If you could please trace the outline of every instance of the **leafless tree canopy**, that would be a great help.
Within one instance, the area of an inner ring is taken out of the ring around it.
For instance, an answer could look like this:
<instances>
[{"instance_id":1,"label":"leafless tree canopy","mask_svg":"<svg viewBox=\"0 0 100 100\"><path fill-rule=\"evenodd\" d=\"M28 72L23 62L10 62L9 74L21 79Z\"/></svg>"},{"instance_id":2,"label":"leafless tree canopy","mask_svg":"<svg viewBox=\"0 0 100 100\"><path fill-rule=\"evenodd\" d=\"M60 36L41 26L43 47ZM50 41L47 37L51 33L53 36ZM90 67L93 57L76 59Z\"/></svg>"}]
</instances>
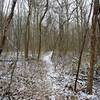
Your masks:
<instances>
[{"instance_id":1,"label":"leafless tree canopy","mask_svg":"<svg viewBox=\"0 0 100 100\"><path fill-rule=\"evenodd\" d=\"M100 0L0 0L0 100L7 98L7 100L55 100L53 99L49 99L50 96L55 95L56 100L62 100L62 98L66 98L68 100L78 100L78 97L80 97L81 93L85 93L87 96L87 98L79 100L92 100L88 98L88 94L92 94L97 95L100 100L100 88L98 88L100 80L100 32ZM71 90L72 95L68 95ZM65 91L67 95L65 97ZM23 96L25 92L25 97ZM68 85L70 82L70 86ZM82 84L85 83L85 85ZM94 100L98 99L93 99Z\"/></svg>"}]
</instances>

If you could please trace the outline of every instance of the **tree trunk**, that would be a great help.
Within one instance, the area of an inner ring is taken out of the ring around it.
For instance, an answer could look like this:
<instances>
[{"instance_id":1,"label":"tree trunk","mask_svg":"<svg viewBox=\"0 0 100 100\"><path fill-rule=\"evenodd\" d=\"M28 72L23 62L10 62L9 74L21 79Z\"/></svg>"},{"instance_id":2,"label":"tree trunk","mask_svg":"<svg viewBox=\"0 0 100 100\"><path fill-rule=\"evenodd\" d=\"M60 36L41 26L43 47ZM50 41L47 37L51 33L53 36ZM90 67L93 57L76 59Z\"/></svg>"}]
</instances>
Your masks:
<instances>
[{"instance_id":1,"label":"tree trunk","mask_svg":"<svg viewBox=\"0 0 100 100\"><path fill-rule=\"evenodd\" d=\"M96 56L96 30L97 22L98 10L99 4L99 0L95 0L94 3L94 7L93 11L94 9L92 19L92 25L91 30L92 28L91 38L91 42L90 55L90 66L88 71L88 75L87 86L87 92L90 94L92 94L93 80L94 68L95 62L96 58L95 60Z\"/></svg>"},{"instance_id":2,"label":"tree trunk","mask_svg":"<svg viewBox=\"0 0 100 100\"><path fill-rule=\"evenodd\" d=\"M83 38L82 45L80 49L79 59L78 64L78 69L77 70L75 82L74 91L77 92L77 82L79 75L80 68L81 64L82 56L85 44L87 35L89 30L89 26L88 26L91 14L92 8L92 3L91 6L88 18L86 25L85 23L86 26L85 33Z\"/></svg>"},{"instance_id":3,"label":"tree trunk","mask_svg":"<svg viewBox=\"0 0 100 100\"><path fill-rule=\"evenodd\" d=\"M3 50L4 44L5 46L6 34L7 32L10 24L13 17L14 11L16 4L17 0L13 0L13 2L12 6L11 11L6 21L7 21L6 25L5 26L2 34L2 38L0 42L0 56Z\"/></svg>"},{"instance_id":4,"label":"tree trunk","mask_svg":"<svg viewBox=\"0 0 100 100\"><path fill-rule=\"evenodd\" d=\"M31 6L32 2L31 0L28 0L29 11L27 19L26 29L25 42L25 58L28 58L29 49L29 45L30 35L30 22L31 16L32 4Z\"/></svg>"},{"instance_id":5,"label":"tree trunk","mask_svg":"<svg viewBox=\"0 0 100 100\"><path fill-rule=\"evenodd\" d=\"M41 30L42 26L42 22L48 10L48 0L45 1L47 1L46 5L46 9L43 15L40 20L39 27L39 43L38 54L38 58L37 59L39 60L41 53L41 46L42 42L41 44L42 40L42 28Z\"/></svg>"}]
</instances>

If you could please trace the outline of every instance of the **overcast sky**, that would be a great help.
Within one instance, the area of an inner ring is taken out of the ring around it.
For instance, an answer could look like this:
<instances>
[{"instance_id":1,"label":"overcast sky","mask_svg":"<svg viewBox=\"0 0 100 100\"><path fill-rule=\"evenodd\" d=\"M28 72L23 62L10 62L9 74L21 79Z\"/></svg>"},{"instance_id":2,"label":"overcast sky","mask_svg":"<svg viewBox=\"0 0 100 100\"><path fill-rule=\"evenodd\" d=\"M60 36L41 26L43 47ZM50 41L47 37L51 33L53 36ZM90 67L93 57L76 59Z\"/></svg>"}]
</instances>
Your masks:
<instances>
[{"instance_id":1,"label":"overcast sky","mask_svg":"<svg viewBox=\"0 0 100 100\"><path fill-rule=\"evenodd\" d=\"M27 0L17 0L17 4L15 9L15 13L16 15L18 11L17 7L18 9L18 5L19 3L19 7L23 9L27 9L28 11L27 1L26 3ZM11 6L12 0L4 0L4 11L5 15L8 10L8 13L6 14L8 14L11 8ZM89 9L91 1L92 0L86 0L88 7L87 5L88 9ZM22 10L20 9L21 14L22 14ZM58 0L60 1L62 0ZM23 3L21 2L23 1ZM51 0L51 1L52 1L53 0Z\"/></svg>"},{"instance_id":2,"label":"overcast sky","mask_svg":"<svg viewBox=\"0 0 100 100\"><path fill-rule=\"evenodd\" d=\"M6 12L10 13L9 12L11 9L12 4L11 6L12 3L12 0L4 0L4 9L3 9L5 14ZM18 8L17 10L18 6L21 8L25 8L28 9L27 2L23 2L22 4L22 1L28 1L26 0L17 0L17 3L15 9L15 13L17 13Z\"/></svg>"},{"instance_id":3,"label":"overcast sky","mask_svg":"<svg viewBox=\"0 0 100 100\"><path fill-rule=\"evenodd\" d=\"M12 0L4 0L4 10L8 10L6 9L11 8L11 6ZM21 3L23 1L28 1L26 0L17 0L17 3ZM86 0L88 4L91 3L91 0ZM60 1L62 0L58 0ZM9 8L8 6L9 4ZM51 1L52 1L53 0L51 0ZM72 0L70 0L70 1L71 1Z\"/></svg>"}]
</instances>

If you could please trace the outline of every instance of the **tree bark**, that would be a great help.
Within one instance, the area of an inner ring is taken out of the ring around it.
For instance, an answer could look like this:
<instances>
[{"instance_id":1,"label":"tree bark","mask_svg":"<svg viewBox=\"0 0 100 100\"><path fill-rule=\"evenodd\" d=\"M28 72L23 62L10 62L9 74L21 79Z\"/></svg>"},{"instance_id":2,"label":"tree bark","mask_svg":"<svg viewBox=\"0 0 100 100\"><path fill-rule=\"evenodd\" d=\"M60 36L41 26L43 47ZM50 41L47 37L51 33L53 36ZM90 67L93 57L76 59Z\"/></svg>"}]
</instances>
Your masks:
<instances>
[{"instance_id":1,"label":"tree bark","mask_svg":"<svg viewBox=\"0 0 100 100\"><path fill-rule=\"evenodd\" d=\"M77 92L77 82L79 74L81 63L83 53L84 47L86 41L87 33L88 35L89 26L88 26L91 14L92 9L92 5L93 3L92 1L91 6L88 18L86 25L87 25L86 30L85 28L85 33L83 39L82 45L80 49L79 59L78 64L78 69L77 70L75 82L74 91Z\"/></svg>"},{"instance_id":2,"label":"tree bark","mask_svg":"<svg viewBox=\"0 0 100 100\"><path fill-rule=\"evenodd\" d=\"M25 58L28 58L29 49L29 45L30 35L30 23L32 10L32 1L30 0L28 0L29 11L27 19L26 28L25 41Z\"/></svg>"},{"instance_id":3,"label":"tree bark","mask_svg":"<svg viewBox=\"0 0 100 100\"><path fill-rule=\"evenodd\" d=\"M92 20L92 24L91 31L92 29L91 38L91 42L90 55L90 66L88 71L88 75L87 86L87 92L90 94L92 94L93 81L94 67L96 60L95 62L96 58L96 31L97 23L97 19L99 8L98 10L99 4L99 0L94 0L94 6Z\"/></svg>"},{"instance_id":4,"label":"tree bark","mask_svg":"<svg viewBox=\"0 0 100 100\"><path fill-rule=\"evenodd\" d=\"M42 22L48 10L48 0L45 1L47 1L46 5L46 9L43 15L40 20L39 27L39 42L38 55L38 60L39 60L41 53L41 46L42 42L41 44L42 40L42 31L41 27L42 29L41 25L42 27Z\"/></svg>"},{"instance_id":5,"label":"tree bark","mask_svg":"<svg viewBox=\"0 0 100 100\"><path fill-rule=\"evenodd\" d=\"M17 1L18 0L13 0L11 11L11 12L8 17L7 20L7 22L5 26L2 34L2 38L0 42L0 56L2 52L5 44L6 38L6 34L8 30L10 24L13 17L14 11Z\"/></svg>"}]
</instances>

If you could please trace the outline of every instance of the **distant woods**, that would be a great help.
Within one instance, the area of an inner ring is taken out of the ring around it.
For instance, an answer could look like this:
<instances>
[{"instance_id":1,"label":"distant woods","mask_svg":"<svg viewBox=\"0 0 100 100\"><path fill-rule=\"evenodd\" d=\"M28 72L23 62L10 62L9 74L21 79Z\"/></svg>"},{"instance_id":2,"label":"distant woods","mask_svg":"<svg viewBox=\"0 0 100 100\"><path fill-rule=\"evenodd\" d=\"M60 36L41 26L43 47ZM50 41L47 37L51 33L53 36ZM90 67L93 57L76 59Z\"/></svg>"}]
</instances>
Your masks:
<instances>
[{"instance_id":1,"label":"distant woods","mask_svg":"<svg viewBox=\"0 0 100 100\"><path fill-rule=\"evenodd\" d=\"M84 47L84 51L88 52L89 51L90 43L90 34L92 31L91 27L92 23L91 22L91 17L89 21L88 20L89 13L91 6L91 2L90 2L86 0L59 0L18 0L20 1L14 0L7 0L9 1L6 6L4 0L0 0L0 55L2 51L2 50L7 51L15 51L17 48L17 51L24 52L25 58L28 58L29 53L30 54L35 55L33 54L38 54L38 60L42 52L53 50L56 55L62 56L66 54L67 54L67 52L80 53L83 41L84 41L84 36L87 31L88 31L85 42ZM96 29L97 37L96 50L98 55L100 55L100 47L99 45L100 41L99 36L100 38L100 19L98 15L98 24ZM100 8L99 8L98 12L99 13L100 12ZM3 9L6 7L8 9Z\"/></svg>"},{"instance_id":2,"label":"distant woods","mask_svg":"<svg viewBox=\"0 0 100 100\"><path fill-rule=\"evenodd\" d=\"M49 1L48 6L48 10L46 7L46 0L43 1L39 0L28 0L17 2L16 9L14 6L14 1L12 0L12 3L9 5L13 7L9 13L9 16L4 14L5 13L8 11L3 11L4 5L4 0L1 0L0 3L0 46L0 55L2 51L3 50L10 50L14 51L12 46L10 42L6 42L6 45L4 49L5 41L6 37L12 42L13 46L19 49L19 51L25 51L25 55L26 59L28 56L28 52L32 52L33 54L43 52L41 51L53 50L57 51L59 54L59 52L63 52L65 53L70 50L77 50L77 49L79 45L77 36L78 34L76 30L77 28L76 24L74 22L80 14L78 15L73 19L70 17L75 16L76 13L76 7L73 6L75 10L73 11L70 10L71 6L76 3L75 2L71 3L67 0L68 1L64 0L62 2L56 1ZM15 12L14 16L13 17L14 9L15 8ZM8 30L6 35L5 33L6 30ZM83 6L85 6L84 4L83 2ZM65 23L63 22L66 21ZM8 28L9 25L9 30Z\"/></svg>"}]
</instances>

